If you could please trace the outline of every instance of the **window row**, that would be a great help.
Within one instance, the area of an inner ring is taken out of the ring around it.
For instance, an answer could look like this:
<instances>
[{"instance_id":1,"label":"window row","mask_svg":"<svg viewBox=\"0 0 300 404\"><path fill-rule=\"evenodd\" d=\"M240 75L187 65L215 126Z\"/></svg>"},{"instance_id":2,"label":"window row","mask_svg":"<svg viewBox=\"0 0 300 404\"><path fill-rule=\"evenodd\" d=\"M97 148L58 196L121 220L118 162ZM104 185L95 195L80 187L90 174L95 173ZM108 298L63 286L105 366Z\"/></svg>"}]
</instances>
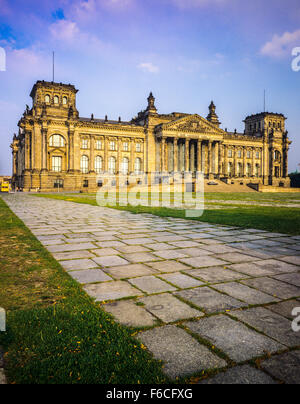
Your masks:
<instances>
[{"instance_id":1,"label":"window row","mask_svg":"<svg viewBox=\"0 0 300 404\"><path fill-rule=\"evenodd\" d=\"M95 158L94 167L95 171L98 175L104 171L104 164L103 159L100 155ZM82 173L86 175L89 171L89 160L88 156L81 156L80 168ZM114 157L110 157L108 161L108 170L110 174L115 174L117 166L117 159ZM120 172L125 175L129 174L129 158L123 158L121 162ZM139 157L135 159L134 169L135 173L142 173L142 161Z\"/></svg>"},{"instance_id":2,"label":"window row","mask_svg":"<svg viewBox=\"0 0 300 404\"><path fill-rule=\"evenodd\" d=\"M103 150L104 146L103 141L99 140L96 140L95 143L95 149L98 150ZM117 151L117 142L114 141L110 141L109 144L109 150L112 151ZM84 149L89 149L89 140L87 139L82 139L81 144L81 148ZM123 151L126 152L130 151L129 143L127 142L123 142L122 147L123 145ZM138 152L142 152L142 145L141 143L137 143L135 146L135 151Z\"/></svg>"},{"instance_id":3,"label":"window row","mask_svg":"<svg viewBox=\"0 0 300 404\"><path fill-rule=\"evenodd\" d=\"M53 103L57 105L61 103L60 101L60 97L57 95L56 94L53 98ZM51 96L48 94L47 94L44 99L46 104L50 104L51 102ZM63 105L67 105L68 103L68 98L67 96L63 96L62 99L62 103Z\"/></svg>"},{"instance_id":4,"label":"window row","mask_svg":"<svg viewBox=\"0 0 300 404\"><path fill-rule=\"evenodd\" d=\"M237 165L236 172L234 172L234 164L231 162L229 162L227 168L227 172L230 177L235 176L239 177L243 177L244 173L244 167L242 163L238 163ZM249 163L247 163L245 167L245 173L246 177L251 177L252 175L252 165ZM254 176L259 177L261 174L260 169L260 165L258 164L257 163L254 167Z\"/></svg>"},{"instance_id":5,"label":"window row","mask_svg":"<svg viewBox=\"0 0 300 404\"><path fill-rule=\"evenodd\" d=\"M229 149L228 152L228 157L231 158L234 156L234 153L232 149ZM238 150L237 152L237 156L238 158L242 158L243 156L243 154L241 150ZM256 159L259 159L260 157L260 152L257 151L256 153L255 151L255 155ZM249 158L251 158L251 152L249 151L246 152L246 157Z\"/></svg>"},{"instance_id":6,"label":"window row","mask_svg":"<svg viewBox=\"0 0 300 404\"><path fill-rule=\"evenodd\" d=\"M50 137L49 141L49 145L52 147L64 147L65 145L65 140L63 136L55 134ZM82 139L81 142L81 148L84 149L89 149L89 140L87 139ZM96 140L95 143L95 149L98 150L103 150L103 141L101 140ZM112 151L117 151L117 143L113 141L111 141L109 145L109 150ZM128 153L129 149L129 143L127 142L123 142L123 151ZM138 142L135 146L135 151L137 152L141 152L142 150L142 144Z\"/></svg>"}]
</instances>

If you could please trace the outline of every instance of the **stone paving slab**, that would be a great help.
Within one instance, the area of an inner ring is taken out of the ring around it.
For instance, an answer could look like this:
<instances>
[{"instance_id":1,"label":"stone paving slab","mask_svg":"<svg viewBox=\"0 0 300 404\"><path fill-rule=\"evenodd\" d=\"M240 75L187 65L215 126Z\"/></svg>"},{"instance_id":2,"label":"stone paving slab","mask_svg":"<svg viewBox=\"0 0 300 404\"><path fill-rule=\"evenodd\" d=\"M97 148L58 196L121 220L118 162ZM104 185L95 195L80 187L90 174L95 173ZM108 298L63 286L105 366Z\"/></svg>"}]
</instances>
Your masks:
<instances>
[{"instance_id":1,"label":"stone paving slab","mask_svg":"<svg viewBox=\"0 0 300 404\"><path fill-rule=\"evenodd\" d=\"M287 262L291 264L298 265L300 265L300 257L295 256L291 255L291 256L284 257L280 257L280 260L283 261Z\"/></svg>"},{"instance_id":2,"label":"stone paving slab","mask_svg":"<svg viewBox=\"0 0 300 404\"><path fill-rule=\"evenodd\" d=\"M288 300L290 301L286 301L275 304L273 304L267 307L268 309L289 319L292 320L296 317L292 316L292 311L297 307L299 307L300 309L300 301L296 300Z\"/></svg>"},{"instance_id":3,"label":"stone paving slab","mask_svg":"<svg viewBox=\"0 0 300 404\"><path fill-rule=\"evenodd\" d=\"M95 284L84 286L84 290L98 302L111 300L115 300L129 297L138 296L144 294L137 289L131 286L127 282L121 281L114 281L114 282Z\"/></svg>"},{"instance_id":4,"label":"stone paving slab","mask_svg":"<svg viewBox=\"0 0 300 404\"><path fill-rule=\"evenodd\" d=\"M284 348L284 346L267 337L264 336L250 329L238 321L235 321L224 315L215 316L202 319L195 322L184 323L191 331L197 334L201 337L207 340L212 344L227 354L230 358L236 362L242 362L257 357L265 355L267 352L272 353Z\"/></svg>"},{"instance_id":5,"label":"stone paving slab","mask_svg":"<svg viewBox=\"0 0 300 404\"><path fill-rule=\"evenodd\" d=\"M286 274L275 276L272 277L276 279L278 279L277 280L285 282L298 287L300 288L300 273L294 273L292 274Z\"/></svg>"},{"instance_id":6,"label":"stone paving slab","mask_svg":"<svg viewBox=\"0 0 300 404\"><path fill-rule=\"evenodd\" d=\"M181 273L177 272L178 273L161 274L158 276L162 279L176 286L177 287L182 289L191 288L204 285L204 283L191 277Z\"/></svg>"},{"instance_id":7,"label":"stone paving slab","mask_svg":"<svg viewBox=\"0 0 300 404\"><path fill-rule=\"evenodd\" d=\"M95 245L91 243L79 243L77 244L65 244L53 246L49 246L48 249L51 253L64 252L70 252L84 250L90 250L95 248Z\"/></svg>"},{"instance_id":8,"label":"stone paving slab","mask_svg":"<svg viewBox=\"0 0 300 404\"><path fill-rule=\"evenodd\" d=\"M181 259L179 261L192 267L197 268L213 266L226 265L230 264L229 263L223 260L217 259L211 256L203 256L201 257L197 257Z\"/></svg>"},{"instance_id":9,"label":"stone paving slab","mask_svg":"<svg viewBox=\"0 0 300 404\"><path fill-rule=\"evenodd\" d=\"M226 366L226 362L209 351L205 346L201 345L191 336L182 329L171 325L157 328L139 334L137 338L151 351L156 359L161 360L165 363L164 371L169 377L173 378L186 376L209 369L221 368Z\"/></svg>"},{"instance_id":10,"label":"stone paving slab","mask_svg":"<svg viewBox=\"0 0 300 404\"><path fill-rule=\"evenodd\" d=\"M145 297L140 299L139 302L142 302L147 310L158 318L165 323L175 322L176 321L186 319L190 319L194 317L200 317L204 316L204 313L198 310L192 308L175 297L167 293L163 294Z\"/></svg>"},{"instance_id":11,"label":"stone paving slab","mask_svg":"<svg viewBox=\"0 0 300 404\"><path fill-rule=\"evenodd\" d=\"M188 269L190 269L191 268L179 262L168 260L164 261L151 263L148 263L148 265L160 272L165 273L176 272Z\"/></svg>"},{"instance_id":12,"label":"stone paving slab","mask_svg":"<svg viewBox=\"0 0 300 404\"><path fill-rule=\"evenodd\" d=\"M237 366L219 374L211 378L206 379L198 383L200 384L209 385L255 385L266 384L271 385L276 383L272 378L263 372L249 365L244 365L240 366Z\"/></svg>"},{"instance_id":13,"label":"stone paving slab","mask_svg":"<svg viewBox=\"0 0 300 404\"><path fill-rule=\"evenodd\" d=\"M297 351L289 352L282 355L276 356L265 361L261 365L262 369L266 371L271 375L277 379L288 384L300 384L300 350Z\"/></svg>"},{"instance_id":14,"label":"stone paving slab","mask_svg":"<svg viewBox=\"0 0 300 404\"><path fill-rule=\"evenodd\" d=\"M265 277L261 278L251 279L240 281L246 285L262 291L271 295L275 297L278 297L282 299L290 299L294 297L300 297L300 289L292 285L287 284L278 280Z\"/></svg>"},{"instance_id":15,"label":"stone paving slab","mask_svg":"<svg viewBox=\"0 0 300 404\"><path fill-rule=\"evenodd\" d=\"M235 312L234 316L245 323L283 344L289 347L293 347L300 346L300 333L293 332L291 325L291 321L265 308L258 307L242 311Z\"/></svg>"},{"instance_id":16,"label":"stone paving slab","mask_svg":"<svg viewBox=\"0 0 300 404\"><path fill-rule=\"evenodd\" d=\"M192 276L200 279L206 282L211 283L217 283L249 278L248 276L244 274L240 274L229 269L222 267L208 267L210 268L205 268L190 270L185 270L184 272Z\"/></svg>"},{"instance_id":17,"label":"stone paving slab","mask_svg":"<svg viewBox=\"0 0 300 404\"><path fill-rule=\"evenodd\" d=\"M93 258L96 256L90 252L86 250L81 250L83 251L64 252L60 253L52 253L53 257L57 260L59 261L70 260L78 259Z\"/></svg>"},{"instance_id":18,"label":"stone paving slab","mask_svg":"<svg viewBox=\"0 0 300 404\"><path fill-rule=\"evenodd\" d=\"M80 284L85 284L103 282L110 281L113 279L107 275L100 269L88 269L90 270L78 271L74 271L70 273L73 279L77 280Z\"/></svg>"},{"instance_id":19,"label":"stone paving slab","mask_svg":"<svg viewBox=\"0 0 300 404\"><path fill-rule=\"evenodd\" d=\"M214 313L227 311L247 306L247 304L237 300L231 297L215 291L208 287L200 287L193 289L185 290L175 293L175 295L180 297L186 301L191 303L198 307L207 313Z\"/></svg>"},{"instance_id":20,"label":"stone paving slab","mask_svg":"<svg viewBox=\"0 0 300 404\"><path fill-rule=\"evenodd\" d=\"M129 263L128 261L118 256L105 256L103 257L98 257L93 259L97 264L103 267L107 267L124 265L128 265Z\"/></svg>"},{"instance_id":21,"label":"stone paving slab","mask_svg":"<svg viewBox=\"0 0 300 404\"><path fill-rule=\"evenodd\" d=\"M182 254L183 254L188 257L201 257L205 255L209 256L213 254L212 252L205 250L202 248L180 248L176 250Z\"/></svg>"},{"instance_id":22,"label":"stone paving slab","mask_svg":"<svg viewBox=\"0 0 300 404\"><path fill-rule=\"evenodd\" d=\"M151 327L157 325L157 319L150 313L146 311L143 307L137 306L135 302L130 300L122 300L118 301L101 306L105 311L111 314L122 324L129 327L139 328L144 327Z\"/></svg>"},{"instance_id":23,"label":"stone paving slab","mask_svg":"<svg viewBox=\"0 0 300 404\"><path fill-rule=\"evenodd\" d=\"M89 259L77 259L79 260L61 261L60 260L60 265L62 265L62 267L68 271L76 271L80 270L96 268L98 265L93 261Z\"/></svg>"},{"instance_id":24,"label":"stone paving slab","mask_svg":"<svg viewBox=\"0 0 300 404\"><path fill-rule=\"evenodd\" d=\"M145 276L139 278L129 279L129 283L130 283L145 292L149 294L158 293L177 290L178 289L165 282L160 279L153 276Z\"/></svg>"},{"instance_id":25,"label":"stone paving slab","mask_svg":"<svg viewBox=\"0 0 300 404\"><path fill-rule=\"evenodd\" d=\"M122 255L128 262L137 263L141 263L152 262L160 260L160 257L158 257L155 255L151 253L145 252L140 252L142 253L123 254Z\"/></svg>"},{"instance_id":26,"label":"stone paving slab","mask_svg":"<svg viewBox=\"0 0 300 404\"><path fill-rule=\"evenodd\" d=\"M122 279L133 278L151 275L157 273L155 270L143 264L129 264L131 265L126 265L118 266L110 268L105 268L104 271L116 279Z\"/></svg>"},{"instance_id":27,"label":"stone paving slab","mask_svg":"<svg viewBox=\"0 0 300 404\"><path fill-rule=\"evenodd\" d=\"M98 248L90 251L97 256L101 257L105 256L109 256L118 255L119 253L118 251L112 248Z\"/></svg>"},{"instance_id":28,"label":"stone paving slab","mask_svg":"<svg viewBox=\"0 0 300 404\"><path fill-rule=\"evenodd\" d=\"M258 261L254 262L256 263L243 263L230 265L227 267L237 272L248 275L254 277L261 277L271 275L275 275L279 273L277 271L270 266L265 267L257 265Z\"/></svg>"},{"instance_id":29,"label":"stone paving slab","mask_svg":"<svg viewBox=\"0 0 300 404\"><path fill-rule=\"evenodd\" d=\"M251 262L255 261L255 257L244 254L238 253L239 252L234 253L230 252L231 253L215 254L214 256L215 258L226 261L232 263L236 263Z\"/></svg>"},{"instance_id":30,"label":"stone paving slab","mask_svg":"<svg viewBox=\"0 0 300 404\"><path fill-rule=\"evenodd\" d=\"M278 301L278 299L262 292L241 284L237 282L232 282L230 283L221 284L217 285L214 285L214 289L216 289L221 292L225 293L237 299L245 302L251 305L255 305L271 303L271 302Z\"/></svg>"}]
</instances>

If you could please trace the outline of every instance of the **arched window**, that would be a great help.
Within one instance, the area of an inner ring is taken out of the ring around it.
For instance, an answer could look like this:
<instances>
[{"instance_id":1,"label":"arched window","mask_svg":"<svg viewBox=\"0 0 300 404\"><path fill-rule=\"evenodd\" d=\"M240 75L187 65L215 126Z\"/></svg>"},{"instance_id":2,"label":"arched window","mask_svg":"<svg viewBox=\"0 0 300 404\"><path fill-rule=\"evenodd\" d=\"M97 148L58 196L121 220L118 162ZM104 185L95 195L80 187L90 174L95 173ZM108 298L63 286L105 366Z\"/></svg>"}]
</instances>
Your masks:
<instances>
[{"instance_id":1,"label":"arched window","mask_svg":"<svg viewBox=\"0 0 300 404\"><path fill-rule=\"evenodd\" d=\"M63 137L60 135L52 135L49 140L49 145L52 147L63 147L65 146L65 142Z\"/></svg>"},{"instance_id":2,"label":"arched window","mask_svg":"<svg viewBox=\"0 0 300 404\"><path fill-rule=\"evenodd\" d=\"M110 157L109 160L109 173L111 174L115 174L116 170L116 158L114 157Z\"/></svg>"},{"instance_id":3,"label":"arched window","mask_svg":"<svg viewBox=\"0 0 300 404\"><path fill-rule=\"evenodd\" d=\"M59 97L58 96L54 96L54 104L59 104Z\"/></svg>"},{"instance_id":4,"label":"arched window","mask_svg":"<svg viewBox=\"0 0 300 404\"><path fill-rule=\"evenodd\" d=\"M46 103L50 103L50 95L46 95L45 97L45 101Z\"/></svg>"},{"instance_id":5,"label":"arched window","mask_svg":"<svg viewBox=\"0 0 300 404\"><path fill-rule=\"evenodd\" d=\"M280 161L281 157L281 156L280 152L276 150L274 153L274 158L276 161Z\"/></svg>"},{"instance_id":6,"label":"arched window","mask_svg":"<svg viewBox=\"0 0 300 404\"><path fill-rule=\"evenodd\" d=\"M65 95L63 98L63 105L67 105L68 101L68 99Z\"/></svg>"},{"instance_id":7,"label":"arched window","mask_svg":"<svg viewBox=\"0 0 300 404\"><path fill-rule=\"evenodd\" d=\"M142 162L140 158L136 158L135 163L135 172L136 174L140 174L142 170Z\"/></svg>"},{"instance_id":8,"label":"arched window","mask_svg":"<svg viewBox=\"0 0 300 404\"><path fill-rule=\"evenodd\" d=\"M129 171L129 159L125 157L124 159L123 157L121 172L122 170L122 174L127 175Z\"/></svg>"},{"instance_id":9,"label":"arched window","mask_svg":"<svg viewBox=\"0 0 300 404\"><path fill-rule=\"evenodd\" d=\"M95 171L98 175L99 174L103 171L103 160L101 156L96 156L95 161Z\"/></svg>"},{"instance_id":10,"label":"arched window","mask_svg":"<svg viewBox=\"0 0 300 404\"><path fill-rule=\"evenodd\" d=\"M87 156L83 155L81 158L81 164L80 162L81 171L83 174L87 174L89 171L89 158Z\"/></svg>"}]
</instances>

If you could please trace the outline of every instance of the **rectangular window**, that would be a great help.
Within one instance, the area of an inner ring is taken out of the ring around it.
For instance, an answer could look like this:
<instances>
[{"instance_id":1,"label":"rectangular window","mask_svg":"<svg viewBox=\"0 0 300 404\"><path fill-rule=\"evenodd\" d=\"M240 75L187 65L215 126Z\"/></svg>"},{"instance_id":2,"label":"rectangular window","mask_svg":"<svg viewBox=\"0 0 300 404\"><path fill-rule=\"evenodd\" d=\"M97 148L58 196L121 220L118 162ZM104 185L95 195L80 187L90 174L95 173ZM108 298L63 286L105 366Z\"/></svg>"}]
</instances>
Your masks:
<instances>
[{"instance_id":1,"label":"rectangular window","mask_svg":"<svg viewBox=\"0 0 300 404\"><path fill-rule=\"evenodd\" d=\"M88 188L89 184L88 180L84 180L83 182L83 186L84 188Z\"/></svg>"},{"instance_id":2,"label":"rectangular window","mask_svg":"<svg viewBox=\"0 0 300 404\"><path fill-rule=\"evenodd\" d=\"M259 159L260 157L260 153L258 152L256 152L256 158Z\"/></svg>"},{"instance_id":3,"label":"rectangular window","mask_svg":"<svg viewBox=\"0 0 300 404\"><path fill-rule=\"evenodd\" d=\"M250 158L251 154L250 151L247 151L247 158Z\"/></svg>"},{"instance_id":4,"label":"rectangular window","mask_svg":"<svg viewBox=\"0 0 300 404\"><path fill-rule=\"evenodd\" d=\"M112 151L116 151L116 142L112 141L110 143L110 150Z\"/></svg>"},{"instance_id":5,"label":"rectangular window","mask_svg":"<svg viewBox=\"0 0 300 404\"><path fill-rule=\"evenodd\" d=\"M82 149L88 149L88 139L82 139L82 147L81 145Z\"/></svg>"},{"instance_id":6,"label":"rectangular window","mask_svg":"<svg viewBox=\"0 0 300 404\"><path fill-rule=\"evenodd\" d=\"M229 150L228 151L228 157L231 158L232 158L233 153L231 149Z\"/></svg>"},{"instance_id":7,"label":"rectangular window","mask_svg":"<svg viewBox=\"0 0 300 404\"><path fill-rule=\"evenodd\" d=\"M55 189L59 189L64 187L64 184L62 179L58 179L54 181L54 187Z\"/></svg>"},{"instance_id":8,"label":"rectangular window","mask_svg":"<svg viewBox=\"0 0 300 404\"><path fill-rule=\"evenodd\" d=\"M96 150L102 150L102 141L100 140L96 140Z\"/></svg>"},{"instance_id":9,"label":"rectangular window","mask_svg":"<svg viewBox=\"0 0 300 404\"><path fill-rule=\"evenodd\" d=\"M240 149L238 152L238 158L241 158L242 157L242 153Z\"/></svg>"},{"instance_id":10,"label":"rectangular window","mask_svg":"<svg viewBox=\"0 0 300 404\"><path fill-rule=\"evenodd\" d=\"M126 143L123 143L123 151L128 152L129 150L129 146L128 142L124 142Z\"/></svg>"},{"instance_id":11,"label":"rectangular window","mask_svg":"<svg viewBox=\"0 0 300 404\"><path fill-rule=\"evenodd\" d=\"M52 171L57 172L61 172L62 170L62 157L57 156L53 156L52 159Z\"/></svg>"},{"instance_id":12,"label":"rectangular window","mask_svg":"<svg viewBox=\"0 0 300 404\"><path fill-rule=\"evenodd\" d=\"M142 147L141 143L137 143L136 146L136 152L141 152L142 148Z\"/></svg>"}]
</instances>

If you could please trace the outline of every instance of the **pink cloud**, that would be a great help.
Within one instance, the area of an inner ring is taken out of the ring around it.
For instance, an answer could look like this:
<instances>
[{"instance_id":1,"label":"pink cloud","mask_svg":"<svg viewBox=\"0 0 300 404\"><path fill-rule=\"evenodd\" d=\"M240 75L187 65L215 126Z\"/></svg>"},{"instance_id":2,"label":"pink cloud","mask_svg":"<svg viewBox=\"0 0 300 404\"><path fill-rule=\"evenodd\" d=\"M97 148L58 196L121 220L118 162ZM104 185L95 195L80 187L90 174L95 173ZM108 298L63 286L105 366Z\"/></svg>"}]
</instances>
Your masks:
<instances>
[{"instance_id":1,"label":"pink cloud","mask_svg":"<svg viewBox=\"0 0 300 404\"><path fill-rule=\"evenodd\" d=\"M291 50L295 47L300 45L300 29L293 32L285 32L282 36L275 34L272 39L272 40L268 42L261 48L260 52L262 55L277 58L282 58L287 56L291 54Z\"/></svg>"}]
</instances>

